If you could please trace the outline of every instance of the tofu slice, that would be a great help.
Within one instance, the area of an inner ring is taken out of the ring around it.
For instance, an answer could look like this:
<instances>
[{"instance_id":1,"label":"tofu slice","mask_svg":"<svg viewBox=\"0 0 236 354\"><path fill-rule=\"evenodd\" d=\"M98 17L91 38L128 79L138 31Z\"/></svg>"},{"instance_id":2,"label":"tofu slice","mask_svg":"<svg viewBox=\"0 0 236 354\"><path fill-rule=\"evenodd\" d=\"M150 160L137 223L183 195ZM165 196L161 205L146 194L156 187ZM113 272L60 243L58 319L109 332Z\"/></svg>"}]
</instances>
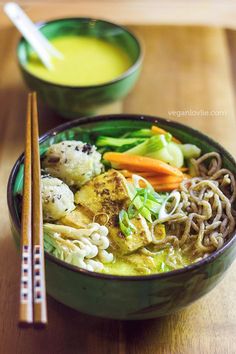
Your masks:
<instances>
[{"instance_id":1,"label":"tofu slice","mask_svg":"<svg viewBox=\"0 0 236 354\"><path fill-rule=\"evenodd\" d=\"M81 188L75 195L75 203L79 204L87 208L95 214L102 212L112 215L118 214L122 208L126 208L130 200L126 187L126 182L125 178L122 174L115 170L110 170L97 176L83 186Z\"/></svg>"},{"instance_id":2,"label":"tofu slice","mask_svg":"<svg viewBox=\"0 0 236 354\"><path fill-rule=\"evenodd\" d=\"M106 213L110 219L106 225L109 229L109 237L111 244L111 248L119 254L123 255L131 253L148 244L152 241L151 234L146 221L141 215L131 221L137 229L128 237L124 236L119 227L119 222L118 218L119 212L123 209L127 210L130 200L126 185L126 180L122 174L115 170L110 170L96 177L81 188L75 195L75 203L79 204L89 209L93 214Z\"/></svg>"},{"instance_id":3,"label":"tofu slice","mask_svg":"<svg viewBox=\"0 0 236 354\"><path fill-rule=\"evenodd\" d=\"M126 236L123 234L118 226L116 226L117 223L115 219L110 218L109 223L109 239L110 237L112 247L121 255L125 255L133 252L140 248L145 246L149 244L152 240L150 231L146 221L140 214L138 217L131 220L136 229L130 236Z\"/></svg>"},{"instance_id":4,"label":"tofu slice","mask_svg":"<svg viewBox=\"0 0 236 354\"><path fill-rule=\"evenodd\" d=\"M77 206L74 210L64 217L60 219L60 223L64 224L65 225L77 228L86 228L88 224L90 224L93 220L93 215L90 211L86 209L82 206Z\"/></svg>"}]
</instances>

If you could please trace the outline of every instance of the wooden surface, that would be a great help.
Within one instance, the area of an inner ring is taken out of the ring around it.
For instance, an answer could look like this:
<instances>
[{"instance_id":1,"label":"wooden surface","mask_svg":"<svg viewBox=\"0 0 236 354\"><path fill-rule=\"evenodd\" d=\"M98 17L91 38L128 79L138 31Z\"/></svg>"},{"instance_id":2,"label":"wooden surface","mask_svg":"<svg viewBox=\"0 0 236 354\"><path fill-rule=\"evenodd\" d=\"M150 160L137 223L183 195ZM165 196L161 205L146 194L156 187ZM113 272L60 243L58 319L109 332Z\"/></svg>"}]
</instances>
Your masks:
<instances>
[{"instance_id":1,"label":"wooden surface","mask_svg":"<svg viewBox=\"0 0 236 354\"><path fill-rule=\"evenodd\" d=\"M39 332L17 329L19 270L19 261L11 235L7 213L6 194L6 184L12 165L23 148L24 122L26 103L26 92L15 61L15 47L18 36L16 32L5 20L0 13L0 60L1 64L0 87L0 202L1 227L0 242L0 354L39 354L43 353L120 354L189 354L236 353L236 264L233 265L223 281L209 294L185 310L168 317L140 322L132 322L110 321L86 316L69 309L50 298L48 300L48 316L49 324L47 330ZM219 141L235 155L235 117L233 79L230 58L235 49L234 34L228 42L225 30L196 27L174 27L139 25L130 26L141 38L145 47L145 56L143 72L135 89L125 101L123 106L125 112L154 114L184 122L207 133ZM40 128L42 132L64 121L41 104L39 112L40 116ZM49 11L37 4L28 6L35 20L46 17ZM210 116L195 116L193 111L223 111L224 115L216 117L217 113ZM174 117L172 111L188 110L184 117ZM57 5L56 13L63 12L65 7ZM77 15L81 14L78 6ZM123 22L128 22L126 16ZM113 19L116 14L112 13Z\"/></svg>"},{"instance_id":2,"label":"wooden surface","mask_svg":"<svg viewBox=\"0 0 236 354\"><path fill-rule=\"evenodd\" d=\"M187 25L191 24L219 26L229 28L236 29L236 2L233 0L145 0L71 0L68 2L64 0L19 0L18 3L22 4L29 14L37 19L47 19L52 17L69 16L75 16L75 15L105 18L115 21L128 24L168 24ZM7 19L3 19L3 23L7 23ZM47 11L45 8L46 3Z\"/></svg>"}]
</instances>

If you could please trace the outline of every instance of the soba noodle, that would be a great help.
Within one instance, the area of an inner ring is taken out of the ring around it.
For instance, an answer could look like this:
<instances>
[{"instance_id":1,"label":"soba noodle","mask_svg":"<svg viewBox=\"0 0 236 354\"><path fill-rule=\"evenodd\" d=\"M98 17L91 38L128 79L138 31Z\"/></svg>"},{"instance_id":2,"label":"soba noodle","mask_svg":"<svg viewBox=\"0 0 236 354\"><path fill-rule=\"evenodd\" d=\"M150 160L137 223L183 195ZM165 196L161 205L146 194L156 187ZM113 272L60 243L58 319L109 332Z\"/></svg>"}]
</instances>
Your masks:
<instances>
[{"instance_id":1,"label":"soba noodle","mask_svg":"<svg viewBox=\"0 0 236 354\"><path fill-rule=\"evenodd\" d=\"M190 254L196 257L196 262L215 250L221 248L225 241L230 235L235 227L234 213L232 206L236 196L235 179L234 175L227 169L221 168L222 164L221 156L216 151L202 155L199 159L191 161L195 168L197 177L184 180L180 185L180 202L174 214L167 216L163 219L159 219L152 225L153 245L152 251L159 250L168 246L179 247L184 254ZM161 240L155 239L155 229L156 225L164 222L166 229L166 237ZM171 266L175 263L181 261L175 258L173 262L173 256L170 252L167 262Z\"/></svg>"}]
</instances>

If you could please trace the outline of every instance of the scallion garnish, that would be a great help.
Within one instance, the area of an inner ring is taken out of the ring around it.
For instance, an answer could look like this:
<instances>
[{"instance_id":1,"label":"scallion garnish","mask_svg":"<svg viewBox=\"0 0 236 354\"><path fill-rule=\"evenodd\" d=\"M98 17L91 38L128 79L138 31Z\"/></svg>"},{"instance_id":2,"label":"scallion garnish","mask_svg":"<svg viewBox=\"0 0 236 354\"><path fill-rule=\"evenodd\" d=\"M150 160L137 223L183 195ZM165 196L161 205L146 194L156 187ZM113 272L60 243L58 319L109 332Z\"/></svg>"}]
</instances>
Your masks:
<instances>
[{"instance_id":1,"label":"scallion garnish","mask_svg":"<svg viewBox=\"0 0 236 354\"><path fill-rule=\"evenodd\" d=\"M128 214L125 210L122 209L119 213L119 225L121 230L124 235L128 237L129 236L133 233L132 232L136 230L135 226L133 224L129 219Z\"/></svg>"}]
</instances>

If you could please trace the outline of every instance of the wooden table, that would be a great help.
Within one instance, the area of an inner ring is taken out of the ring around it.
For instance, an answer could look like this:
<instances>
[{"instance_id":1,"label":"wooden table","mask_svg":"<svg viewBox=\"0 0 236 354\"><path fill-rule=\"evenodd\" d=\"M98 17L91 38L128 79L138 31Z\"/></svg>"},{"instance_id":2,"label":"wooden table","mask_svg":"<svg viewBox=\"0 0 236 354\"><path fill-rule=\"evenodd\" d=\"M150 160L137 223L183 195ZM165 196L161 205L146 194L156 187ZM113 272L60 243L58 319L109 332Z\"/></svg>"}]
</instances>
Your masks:
<instances>
[{"instance_id":1,"label":"wooden table","mask_svg":"<svg viewBox=\"0 0 236 354\"><path fill-rule=\"evenodd\" d=\"M0 354L56 353L107 354L149 353L190 354L236 353L236 264L233 265L220 285L209 294L185 310L171 316L154 320L139 322L110 321L91 317L78 313L48 298L48 307L49 325L45 331L21 330L17 329L19 266L19 261L11 235L7 213L6 194L6 184L12 165L23 148L24 121L27 92L21 80L15 59L15 51L18 35L0 13L0 60L1 64L0 85L0 205L1 224L0 245ZM145 9L143 18L137 8L145 8L139 0L136 8L134 2L129 1L127 7L136 9L130 16L131 29L143 40L145 48L145 56L143 72L137 86L124 103L123 111L129 113L149 113L177 120L197 128L219 141L235 155L235 138L236 126L235 121L233 77L230 64L230 54L235 54L235 34L231 32L227 39L226 33L223 29L206 27L160 26L155 25L155 19L165 18L165 11L151 16ZM27 9L34 19L48 18L50 13L56 16L67 14L104 14L104 10L89 0L86 11L85 1L80 7L75 2L70 6L58 4L52 12L52 4L42 6L38 3L28 4ZM40 130L43 132L64 120L40 104ZM129 24L124 1L119 2L114 1L115 10L111 14L110 18ZM106 6L112 9L108 2L104 2Z\"/></svg>"}]
</instances>

